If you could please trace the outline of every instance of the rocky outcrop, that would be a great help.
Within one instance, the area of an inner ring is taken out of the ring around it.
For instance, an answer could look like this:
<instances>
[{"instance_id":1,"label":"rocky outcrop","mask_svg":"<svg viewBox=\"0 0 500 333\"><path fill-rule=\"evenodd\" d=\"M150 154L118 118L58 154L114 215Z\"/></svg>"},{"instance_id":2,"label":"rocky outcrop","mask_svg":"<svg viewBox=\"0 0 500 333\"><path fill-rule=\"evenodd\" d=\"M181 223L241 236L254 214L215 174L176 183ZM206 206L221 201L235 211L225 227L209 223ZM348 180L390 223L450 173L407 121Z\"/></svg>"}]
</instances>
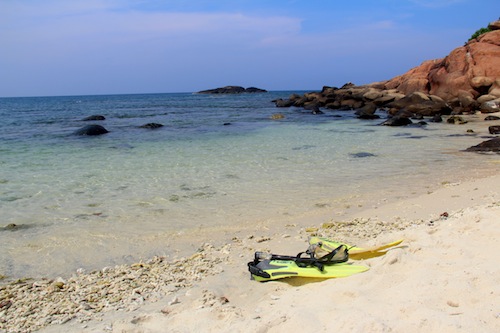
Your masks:
<instances>
[{"instance_id":1,"label":"rocky outcrop","mask_svg":"<svg viewBox=\"0 0 500 333\"><path fill-rule=\"evenodd\" d=\"M459 111L473 111L478 109L484 112L494 112L499 111L500 97L500 21L490 23L489 28L493 30L467 42L464 46L455 49L447 56L441 59L427 61L415 68L402 75L380 84L386 89L395 89L404 94L409 94L417 91L430 95L435 95L457 108L463 108ZM496 103L483 104L494 100ZM492 111L491 106L497 109Z\"/></svg>"},{"instance_id":2,"label":"rocky outcrop","mask_svg":"<svg viewBox=\"0 0 500 333\"><path fill-rule=\"evenodd\" d=\"M263 93L268 91L258 88L254 87L250 87L246 88L239 86L225 86L227 87L223 87L212 89L200 91L197 93L202 94L231 94L250 93Z\"/></svg>"},{"instance_id":3,"label":"rocky outcrop","mask_svg":"<svg viewBox=\"0 0 500 333\"><path fill-rule=\"evenodd\" d=\"M427 61L403 74L389 80L360 86L349 83L340 88L332 87L325 87L319 92L307 93L301 96L294 94L288 99L282 99L274 101L277 107L288 107L292 106L308 108L312 107L342 110L358 110L357 115L362 119L372 119L376 109L385 109L391 115L399 114L403 110L405 114L434 117L441 115L458 114L474 112L492 113L500 111L500 20L489 25L490 31L468 42L463 46L457 48L444 58Z\"/></svg>"}]
</instances>

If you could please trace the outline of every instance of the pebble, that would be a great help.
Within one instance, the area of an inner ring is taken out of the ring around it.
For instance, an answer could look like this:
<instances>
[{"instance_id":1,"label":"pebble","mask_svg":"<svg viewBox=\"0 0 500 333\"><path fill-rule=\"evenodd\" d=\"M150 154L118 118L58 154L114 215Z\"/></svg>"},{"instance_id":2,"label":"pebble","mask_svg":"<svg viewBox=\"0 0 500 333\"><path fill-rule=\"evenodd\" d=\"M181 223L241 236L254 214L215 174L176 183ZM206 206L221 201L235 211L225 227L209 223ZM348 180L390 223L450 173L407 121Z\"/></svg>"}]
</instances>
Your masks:
<instances>
[{"instance_id":1,"label":"pebble","mask_svg":"<svg viewBox=\"0 0 500 333\"><path fill-rule=\"evenodd\" d=\"M173 305L178 304L180 303L180 299L179 301L178 297L174 297L168 304L169 305Z\"/></svg>"}]
</instances>

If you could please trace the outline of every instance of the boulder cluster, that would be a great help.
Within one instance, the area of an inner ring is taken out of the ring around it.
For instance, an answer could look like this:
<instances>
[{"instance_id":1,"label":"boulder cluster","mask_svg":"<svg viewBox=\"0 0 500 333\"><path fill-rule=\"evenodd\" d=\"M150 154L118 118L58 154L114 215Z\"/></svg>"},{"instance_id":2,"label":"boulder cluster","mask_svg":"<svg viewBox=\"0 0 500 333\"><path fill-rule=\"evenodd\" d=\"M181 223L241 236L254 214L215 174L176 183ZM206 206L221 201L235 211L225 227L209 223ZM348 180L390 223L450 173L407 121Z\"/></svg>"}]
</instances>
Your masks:
<instances>
[{"instance_id":1,"label":"boulder cluster","mask_svg":"<svg viewBox=\"0 0 500 333\"><path fill-rule=\"evenodd\" d=\"M360 86L349 83L339 88L326 86L319 92L312 92L302 95L293 95L288 99L280 99L274 101L277 107L287 107L292 106L303 107L310 110L314 113L320 113L319 108L343 110L357 110L358 117L370 119L376 117L375 112L378 109L386 110L390 116L406 117L419 116L426 116L433 117L442 115L476 113L474 112L491 113L500 111L500 20L489 24L490 31L467 42L464 46L456 48L447 56L441 59L427 61L405 73L389 80Z\"/></svg>"},{"instance_id":2,"label":"boulder cluster","mask_svg":"<svg viewBox=\"0 0 500 333\"><path fill-rule=\"evenodd\" d=\"M467 122L457 115L466 114L500 112L500 21L496 21L488 25L490 31L470 40L463 46L457 48L444 58L426 61L402 75L393 78L389 80L359 86L349 82L340 88L325 86L318 92L310 92L302 95L294 94L287 99L279 99L273 101L277 107L301 107L316 115L324 112L320 108L336 110L354 110L359 119L376 119L381 117L375 112L379 110L387 111L388 119L381 125L396 126L405 126L413 123L411 119L422 119L427 116L431 122L442 122L442 115L449 115L447 123L460 124ZM495 138L482 144L469 148L468 151L489 151L500 152L500 140ZM489 126L489 134L500 134L500 126ZM498 120L498 117L491 115L484 120ZM426 123L420 120L421 125Z\"/></svg>"}]
</instances>

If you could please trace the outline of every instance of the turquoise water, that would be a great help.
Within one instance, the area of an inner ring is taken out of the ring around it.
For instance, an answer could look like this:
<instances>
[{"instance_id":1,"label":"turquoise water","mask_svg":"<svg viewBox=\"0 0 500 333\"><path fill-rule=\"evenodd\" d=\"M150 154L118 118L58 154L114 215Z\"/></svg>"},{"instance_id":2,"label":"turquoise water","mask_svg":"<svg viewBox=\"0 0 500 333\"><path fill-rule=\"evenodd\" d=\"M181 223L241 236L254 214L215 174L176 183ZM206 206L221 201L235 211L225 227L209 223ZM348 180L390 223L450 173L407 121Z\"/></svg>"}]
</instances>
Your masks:
<instances>
[{"instance_id":1,"label":"turquoise water","mask_svg":"<svg viewBox=\"0 0 500 333\"><path fill-rule=\"evenodd\" d=\"M469 125L478 128L475 135L466 135L466 127L443 124L430 124L424 127L391 128L377 125L382 121L364 121L356 119L352 112L328 111L323 115L313 115L299 108L277 109L270 100L287 97L293 92L271 92L264 94L252 94L217 96L189 94L120 95L0 99L0 196L1 226L17 224L18 230L0 230L0 274L11 276L33 276L63 274L81 267L89 269L151 257L169 250L168 235L193 230L249 225L262 221L283 221L316 211L337 213L347 206L369 206L371 202L406 192L421 193L443 181L477 176L494 169L496 156L472 154L459 151L482 141L481 118ZM74 136L74 131L88 123L81 119L94 114L104 115L107 119L98 123L111 132L98 137ZM165 127L153 130L138 127L149 122L161 123ZM270 120L271 115L279 112L285 115L284 120Z\"/></svg>"}]
</instances>

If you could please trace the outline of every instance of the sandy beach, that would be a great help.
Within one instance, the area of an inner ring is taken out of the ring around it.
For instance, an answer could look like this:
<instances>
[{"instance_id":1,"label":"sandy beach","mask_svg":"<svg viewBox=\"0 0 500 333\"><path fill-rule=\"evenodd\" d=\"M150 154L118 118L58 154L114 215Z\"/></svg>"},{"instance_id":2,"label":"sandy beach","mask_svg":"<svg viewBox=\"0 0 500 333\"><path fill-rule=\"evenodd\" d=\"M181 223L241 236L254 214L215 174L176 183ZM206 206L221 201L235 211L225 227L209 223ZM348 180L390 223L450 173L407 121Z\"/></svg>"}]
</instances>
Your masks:
<instances>
[{"instance_id":1,"label":"sandy beach","mask_svg":"<svg viewBox=\"0 0 500 333\"><path fill-rule=\"evenodd\" d=\"M304 330L325 332L333 329L352 332L494 332L500 330L500 269L495 255L500 249L500 234L498 226L500 215L500 174L489 177L457 183L443 183L440 188L424 195L374 206L341 220L325 215L298 219L284 226L257 226L252 233L245 229L232 231L232 241L220 244L220 239L200 245L199 250L191 256L172 261L158 257L142 263L106 268L93 272L78 272L71 277L48 280L23 280L0 286L0 322L1 332L158 332L289 332L300 327ZM355 262L370 267L368 271L345 278L329 279L291 278L262 283L251 280L247 265L256 250L293 255L306 249L310 235L319 235L365 247L403 239L403 243L382 256Z\"/></svg>"},{"instance_id":2,"label":"sandy beach","mask_svg":"<svg viewBox=\"0 0 500 333\"><path fill-rule=\"evenodd\" d=\"M204 332L281 333L298 332L441 333L500 332L500 91L500 18L500 1L445 1L315 2L281 2L95 1L0 1L0 23L3 49L0 66L0 333L179 333Z\"/></svg>"}]
</instances>

